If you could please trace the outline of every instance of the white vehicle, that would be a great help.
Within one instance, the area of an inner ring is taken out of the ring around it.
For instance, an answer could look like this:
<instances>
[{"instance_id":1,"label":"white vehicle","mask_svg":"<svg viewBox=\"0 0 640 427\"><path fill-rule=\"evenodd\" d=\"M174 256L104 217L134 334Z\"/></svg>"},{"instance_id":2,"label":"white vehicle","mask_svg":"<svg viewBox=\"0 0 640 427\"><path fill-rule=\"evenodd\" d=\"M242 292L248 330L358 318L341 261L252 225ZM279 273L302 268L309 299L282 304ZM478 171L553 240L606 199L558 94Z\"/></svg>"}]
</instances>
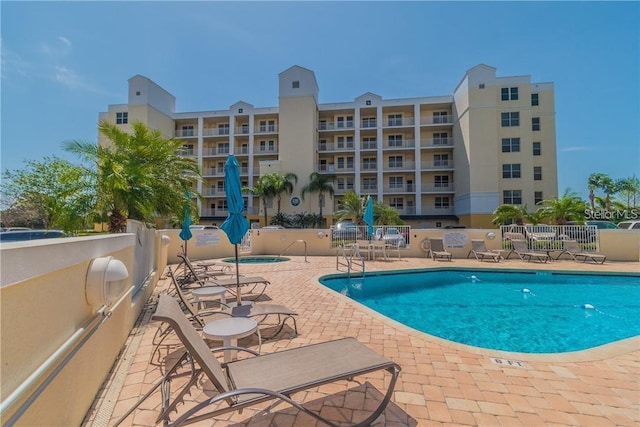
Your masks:
<instances>
[{"instance_id":1,"label":"white vehicle","mask_svg":"<svg viewBox=\"0 0 640 427\"><path fill-rule=\"evenodd\" d=\"M619 223L618 226L619 229L640 229L640 220L636 220L638 221L624 221Z\"/></svg>"},{"instance_id":2,"label":"white vehicle","mask_svg":"<svg viewBox=\"0 0 640 427\"><path fill-rule=\"evenodd\" d=\"M387 229L380 228L375 229L375 236L376 240L381 240L385 242L396 244L400 247L405 247L406 243L406 239L400 232L397 228L385 228Z\"/></svg>"},{"instance_id":3,"label":"white vehicle","mask_svg":"<svg viewBox=\"0 0 640 427\"><path fill-rule=\"evenodd\" d=\"M190 225L189 229L190 228L192 230L197 230L214 229L219 229L219 227L211 225Z\"/></svg>"}]
</instances>

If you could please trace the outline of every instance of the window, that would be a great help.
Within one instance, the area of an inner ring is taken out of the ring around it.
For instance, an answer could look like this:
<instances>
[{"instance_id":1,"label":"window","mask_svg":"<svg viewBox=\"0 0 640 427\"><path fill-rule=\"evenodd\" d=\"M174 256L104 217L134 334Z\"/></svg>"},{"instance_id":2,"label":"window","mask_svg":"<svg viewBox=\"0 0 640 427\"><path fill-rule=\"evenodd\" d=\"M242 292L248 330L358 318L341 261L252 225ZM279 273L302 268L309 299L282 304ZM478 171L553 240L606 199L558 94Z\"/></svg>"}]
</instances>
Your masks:
<instances>
[{"instance_id":1,"label":"window","mask_svg":"<svg viewBox=\"0 0 640 427\"><path fill-rule=\"evenodd\" d=\"M402 126L402 114L389 114L388 119L388 126Z\"/></svg>"},{"instance_id":2,"label":"window","mask_svg":"<svg viewBox=\"0 0 640 427\"><path fill-rule=\"evenodd\" d=\"M538 106L539 104L539 94L535 93L532 93L531 96L531 106Z\"/></svg>"},{"instance_id":3,"label":"window","mask_svg":"<svg viewBox=\"0 0 640 427\"><path fill-rule=\"evenodd\" d=\"M377 168L377 159L374 157L370 157L366 158L362 159L363 170L376 170Z\"/></svg>"},{"instance_id":4,"label":"window","mask_svg":"<svg viewBox=\"0 0 640 427\"><path fill-rule=\"evenodd\" d=\"M339 177L338 179L337 177L337 189L340 190L344 190L345 188L345 178L343 178Z\"/></svg>"},{"instance_id":5,"label":"window","mask_svg":"<svg viewBox=\"0 0 640 427\"><path fill-rule=\"evenodd\" d=\"M338 190L353 190L354 188L354 179L353 177L349 177L345 178L339 177L341 178L337 178L337 186Z\"/></svg>"},{"instance_id":6,"label":"window","mask_svg":"<svg viewBox=\"0 0 640 427\"><path fill-rule=\"evenodd\" d=\"M393 176L389 177L389 188L392 189L402 189L403 187L403 177L401 176Z\"/></svg>"},{"instance_id":7,"label":"window","mask_svg":"<svg viewBox=\"0 0 640 427\"><path fill-rule=\"evenodd\" d=\"M534 204L536 204L536 205L544 200L543 197L543 193L540 191L535 191L534 194Z\"/></svg>"},{"instance_id":8,"label":"window","mask_svg":"<svg viewBox=\"0 0 640 427\"><path fill-rule=\"evenodd\" d=\"M128 122L128 112L117 112L116 115L116 124L127 124Z\"/></svg>"},{"instance_id":9,"label":"window","mask_svg":"<svg viewBox=\"0 0 640 427\"><path fill-rule=\"evenodd\" d=\"M449 166L448 158L448 154L435 154L434 157L434 166Z\"/></svg>"},{"instance_id":10,"label":"window","mask_svg":"<svg viewBox=\"0 0 640 427\"><path fill-rule=\"evenodd\" d=\"M540 131L540 118L532 118L532 131Z\"/></svg>"},{"instance_id":11,"label":"window","mask_svg":"<svg viewBox=\"0 0 640 427\"><path fill-rule=\"evenodd\" d=\"M510 152L520 152L520 138L503 138L502 141L502 151L503 153Z\"/></svg>"},{"instance_id":12,"label":"window","mask_svg":"<svg viewBox=\"0 0 640 427\"><path fill-rule=\"evenodd\" d=\"M249 132L249 125L247 124L242 124L240 130L241 134L248 134Z\"/></svg>"},{"instance_id":13,"label":"window","mask_svg":"<svg viewBox=\"0 0 640 427\"><path fill-rule=\"evenodd\" d=\"M227 200L219 200L217 203L217 209L224 210L228 210Z\"/></svg>"},{"instance_id":14,"label":"window","mask_svg":"<svg viewBox=\"0 0 640 427\"><path fill-rule=\"evenodd\" d=\"M340 136L341 137L337 137L337 148L340 149L344 149L344 137Z\"/></svg>"},{"instance_id":15,"label":"window","mask_svg":"<svg viewBox=\"0 0 640 427\"><path fill-rule=\"evenodd\" d=\"M375 117L366 117L362 119L362 127L365 128L374 128L377 126Z\"/></svg>"},{"instance_id":16,"label":"window","mask_svg":"<svg viewBox=\"0 0 640 427\"><path fill-rule=\"evenodd\" d=\"M504 112L506 113L501 113L501 123L502 127L514 127L519 126L519 112Z\"/></svg>"},{"instance_id":17,"label":"window","mask_svg":"<svg viewBox=\"0 0 640 427\"><path fill-rule=\"evenodd\" d=\"M400 210L403 210L404 206L404 199L401 197L395 197L390 199L390 203L389 204L390 206Z\"/></svg>"},{"instance_id":18,"label":"window","mask_svg":"<svg viewBox=\"0 0 640 427\"><path fill-rule=\"evenodd\" d=\"M228 154L229 152L229 143L219 143L218 145L218 149L217 153L220 154Z\"/></svg>"},{"instance_id":19,"label":"window","mask_svg":"<svg viewBox=\"0 0 640 427\"><path fill-rule=\"evenodd\" d=\"M218 135L228 135L229 133L229 124L219 124L218 127Z\"/></svg>"},{"instance_id":20,"label":"window","mask_svg":"<svg viewBox=\"0 0 640 427\"><path fill-rule=\"evenodd\" d=\"M266 132L266 121L263 120L259 122L259 132Z\"/></svg>"},{"instance_id":21,"label":"window","mask_svg":"<svg viewBox=\"0 0 640 427\"><path fill-rule=\"evenodd\" d=\"M222 181L218 181L217 184L217 189L219 192L223 192L224 190L224 182Z\"/></svg>"},{"instance_id":22,"label":"window","mask_svg":"<svg viewBox=\"0 0 640 427\"><path fill-rule=\"evenodd\" d=\"M448 143L448 133L446 132L442 132L440 133L433 133L433 145L447 145Z\"/></svg>"},{"instance_id":23,"label":"window","mask_svg":"<svg viewBox=\"0 0 640 427\"><path fill-rule=\"evenodd\" d=\"M182 147L182 155L189 156L190 156L194 155L194 145L192 144L184 144Z\"/></svg>"},{"instance_id":24,"label":"window","mask_svg":"<svg viewBox=\"0 0 640 427\"><path fill-rule=\"evenodd\" d=\"M320 119L319 122L318 126L319 130L326 130L327 128L327 123L326 119Z\"/></svg>"},{"instance_id":25,"label":"window","mask_svg":"<svg viewBox=\"0 0 640 427\"><path fill-rule=\"evenodd\" d=\"M337 117L337 128L352 128L353 126L353 116L341 116Z\"/></svg>"},{"instance_id":26,"label":"window","mask_svg":"<svg viewBox=\"0 0 640 427\"><path fill-rule=\"evenodd\" d=\"M346 139L346 147L350 149L353 149L354 147L354 143L353 136L347 136Z\"/></svg>"},{"instance_id":27,"label":"window","mask_svg":"<svg viewBox=\"0 0 640 427\"><path fill-rule=\"evenodd\" d=\"M509 88L501 88L501 100L504 101L514 100L518 100L518 88L516 87L513 87Z\"/></svg>"},{"instance_id":28,"label":"window","mask_svg":"<svg viewBox=\"0 0 640 427\"><path fill-rule=\"evenodd\" d=\"M263 140L259 142L259 151L264 152L266 151L266 141Z\"/></svg>"},{"instance_id":29,"label":"window","mask_svg":"<svg viewBox=\"0 0 640 427\"><path fill-rule=\"evenodd\" d=\"M351 156L347 157L338 157L337 160L337 168L340 169L344 169L346 164L346 168L352 169L354 166L354 158ZM346 159L346 163L345 162Z\"/></svg>"},{"instance_id":30,"label":"window","mask_svg":"<svg viewBox=\"0 0 640 427\"><path fill-rule=\"evenodd\" d=\"M371 105L371 100L366 100L365 103L367 105Z\"/></svg>"},{"instance_id":31,"label":"window","mask_svg":"<svg viewBox=\"0 0 640 427\"><path fill-rule=\"evenodd\" d=\"M542 167L538 166L536 166L533 168L533 172L534 180L537 181L541 181L542 179Z\"/></svg>"},{"instance_id":32,"label":"window","mask_svg":"<svg viewBox=\"0 0 640 427\"><path fill-rule=\"evenodd\" d=\"M269 140L268 143L268 151L270 152L274 152L275 150L275 141L273 140Z\"/></svg>"},{"instance_id":33,"label":"window","mask_svg":"<svg viewBox=\"0 0 640 427\"><path fill-rule=\"evenodd\" d=\"M347 168L349 169L353 169L354 167L354 157L351 156L346 158L347 162Z\"/></svg>"},{"instance_id":34,"label":"window","mask_svg":"<svg viewBox=\"0 0 640 427\"><path fill-rule=\"evenodd\" d=\"M375 137L363 137L362 140L363 143L362 146L363 149L376 149L377 145L376 141L377 142Z\"/></svg>"},{"instance_id":35,"label":"window","mask_svg":"<svg viewBox=\"0 0 640 427\"><path fill-rule=\"evenodd\" d=\"M239 114L242 114L243 112L243 108L239 108L238 111Z\"/></svg>"},{"instance_id":36,"label":"window","mask_svg":"<svg viewBox=\"0 0 640 427\"><path fill-rule=\"evenodd\" d=\"M448 188L449 186L449 176L443 176L438 175L434 176L434 187L437 188Z\"/></svg>"},{"instance_id":37,"label":"window","mask_svg":"<svg viewBox=\"0 0 640 427\"><path fill-rule=\"evenodd\" d=\"M240 149L240 153L243 154L248 154L248 144L245 143L241 145Z\"/></svg>"},{"instance_id":38,"label":"window","mask_svg":"<svg viewBox=\"0 0 640 427\"><path fill-rule=\"evenodd\" d=\"M403 166L403 157L401 156L390 156L388 160L389 167L392 168L402 168Z\"/></svg>"},{"instance_id":39,"label":"window","mask_svg":"<svg viewBox=\"0 0 640 427\"><path fill-rule=\"evenodd\" d=\"M433 122L434 124L438 124L447 123L448 121L448 112L444 111L439 111L441 112L433 112Z\"/></svg>"},{"instance_id":40,"label":"window","mask_svg":"<svg viewBox=\"0 0 640 427\"><path fill-rule=\"evenodd\" d=\"M518 205L522 204L522 194L521 190L504 190L503 193L503 204L509 204Z\"/></svg>"},{"instance_id":41,"label":"window","mask_svg":"<svg viewBox=\"0 0 640 427\"><path fill-rule=\"evenodd\" d=\"M377 179L375 178L363 178L362 183L363 181L363 190L374 190L374 192L377 188Z\"/></svg>"},{"instance_id":42,"label":"window","mask_svg":"<svg viewBox=\"0 0 640 427\"><path fill-rule=\"evenodd\" d=\"M269 120L268 123L268 131L270 132L274 132L275 130L275 120Z\"/></svg>"},{"instance_id":43,"label":"window","mask_svg":"<svg viewBox=\"0 0 640 427\"><path fill-rule=\"evenodd\" d=\"M391 147L401 147L403 146L402 135L388 135L388 146Z\"/></svg>"},{"instance_id":44,"label":"window","mask_svg":"<svg viewBox=\"0 0 640 427\"><path fill-rule=\"evenodd\" d=\"M327 143L326 139L320 139L318 143L319 152L320 151L326 151L327 149Z\"/></svg>"},{"instance_id":45,"label":"window","mask_svg":"<svg viewBox=\"0 0 640 427\"><path fill-rule=\"evenodd\" d=\"M293 81L292 84L292 88L296 89L300 87L300 81Z\"/></svg>"},{"instance_id":46,"label":"window","mask_svg":"<svg viewBox=\"0 0 640 427\"><path fill-rule=\"evenodd\" d=\"M502 169L502 176L504 179L515 178L521 178L521 165L519 164L503 164Z\"/></svg>"},{"instance_id":47,"label":"window","mask_svg":"<svg viewBox=\"0 0 640 427\"><path fill-rule=\"evenodd\" d=\"M533 142L533 155L536 156L540 156L541 154L541 142Z\"/></svg>"},{"instance_id":48,"label":"window","mask_svg":"<svg viewBox=\"0 0 640 427\"><path fill-rule=\"evenodd\" d=\"M450 198L445 196L437 196L434 201L435 203L434 204L435 208L446 209L450 207Z\"/></svg>"},{"instance_id":49,"label":"window","mask_svg":"<svg viewBox=\"0 0 640 427\"><path fill-rule=\"evenodd\" d=\"M194 136L194 126L192 125L185 125L181 126L181 136L186 137L190 137Z\"/></svg>"}]
</instances>

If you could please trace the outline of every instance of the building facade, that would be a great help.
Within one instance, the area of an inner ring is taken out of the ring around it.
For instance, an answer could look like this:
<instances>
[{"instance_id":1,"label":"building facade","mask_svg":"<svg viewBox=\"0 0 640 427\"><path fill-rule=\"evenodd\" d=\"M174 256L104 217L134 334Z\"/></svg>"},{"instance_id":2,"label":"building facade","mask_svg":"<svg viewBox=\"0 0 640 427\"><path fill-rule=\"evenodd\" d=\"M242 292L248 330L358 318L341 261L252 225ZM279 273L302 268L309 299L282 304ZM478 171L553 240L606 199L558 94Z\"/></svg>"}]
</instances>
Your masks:
<instances>
[{"instance_id":1,"label":"building facade","mask_svg":"<svg viewBox=\"0 0 640 427\"><path fill-rule=\"evenodd\" d=\"M243 185L252 187L261 175L272 172L293 173L299 177L293 193L283 200L282 211L286 213L319 212L318 197L301 197L301 189L312 172L334 175L335 198L326 198L323 214L331 221L341 196L351 189L360 195L369 195L397 209L405 223L424 228L464 225L468 227L490 227L494 209L501 204L527 205L531 211L537 202L557 195L557 178L554 83L531 83L530 76L496 77L496 68L481 64L467 71L451 95L397 99L385 99L373 93L365 93L351 102L318 103L319 88L314 72L296 65L279 74L279 105L275 107L256 107L245 102L238 102L225 110L180 113L175 111L175 97L146 77L138 75L129 79L128 104L110 105L100 118L120 125L126 130L131 122L140 121L184 142L184 155L194 157L201 167L203 178L197 189L205 199L199 205L202 223L220 223L228 216L224 188L224 163L231 152L238 158ZM247 195L247 215L253 222L264 221L258 197ZM268 216L276 214L273 206L268 208Z\"/></svg>"}]
</instances>

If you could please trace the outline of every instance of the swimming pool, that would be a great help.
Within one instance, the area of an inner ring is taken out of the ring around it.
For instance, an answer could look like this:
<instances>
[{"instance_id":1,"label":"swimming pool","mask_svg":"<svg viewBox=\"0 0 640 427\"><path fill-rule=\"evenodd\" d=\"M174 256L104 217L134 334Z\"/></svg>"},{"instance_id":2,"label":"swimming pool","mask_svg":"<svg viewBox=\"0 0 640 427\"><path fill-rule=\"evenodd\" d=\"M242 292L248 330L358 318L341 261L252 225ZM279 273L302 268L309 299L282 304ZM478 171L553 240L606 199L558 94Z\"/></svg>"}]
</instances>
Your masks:
<instances>
[{"instance_id":1,"label":"swimming pool","mask_svg":"<svg viewBox=\"0 0 640 427\"><path fill-rule=\"evenodd\" d=\"M640 334L640 275L575 274L560 272L510 271L454 269L410 270L389 272L369 273L363 277L346 277L342 275L325 276L319 280L324 285L343 294L388 317L420 331L455 342L483 348L526 353L553 353L583 350Z\"/></svg>"}]
</instances>

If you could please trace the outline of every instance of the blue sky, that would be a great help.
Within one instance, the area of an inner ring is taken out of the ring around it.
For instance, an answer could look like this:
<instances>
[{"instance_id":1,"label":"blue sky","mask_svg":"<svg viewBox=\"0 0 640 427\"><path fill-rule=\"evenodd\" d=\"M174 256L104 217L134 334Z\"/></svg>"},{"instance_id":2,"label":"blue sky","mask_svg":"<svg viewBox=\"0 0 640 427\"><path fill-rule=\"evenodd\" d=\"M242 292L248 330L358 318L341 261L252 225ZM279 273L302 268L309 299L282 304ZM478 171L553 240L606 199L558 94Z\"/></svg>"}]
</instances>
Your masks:
<instances>
[{"instance_id":1,"label":"blue sky","mask_svg":"<svg viewBox=\"0 0 640 427\"><path fill-rule=\"evenodd\" d=\"M559 193L570 187L585 198L588 174L599 171L617 179L640 174L640 2L126 2L1 2L1 164L2 170L22 168L24 159L39 159L54 154L71 159L61 148L61 142L72 139L97 141L97 115L111 104L127 103L127 80L138 73L150 78L177 97L177 111L222 110L241 99L258 107L278 106L278 73L295 64L314 70L320 89L320 102L347 102L368 91L389 98L450 95L467 70L480 63L496 67L498 76L531 75L532 81L555 83Z\"/></svg>"}]
</instances>

